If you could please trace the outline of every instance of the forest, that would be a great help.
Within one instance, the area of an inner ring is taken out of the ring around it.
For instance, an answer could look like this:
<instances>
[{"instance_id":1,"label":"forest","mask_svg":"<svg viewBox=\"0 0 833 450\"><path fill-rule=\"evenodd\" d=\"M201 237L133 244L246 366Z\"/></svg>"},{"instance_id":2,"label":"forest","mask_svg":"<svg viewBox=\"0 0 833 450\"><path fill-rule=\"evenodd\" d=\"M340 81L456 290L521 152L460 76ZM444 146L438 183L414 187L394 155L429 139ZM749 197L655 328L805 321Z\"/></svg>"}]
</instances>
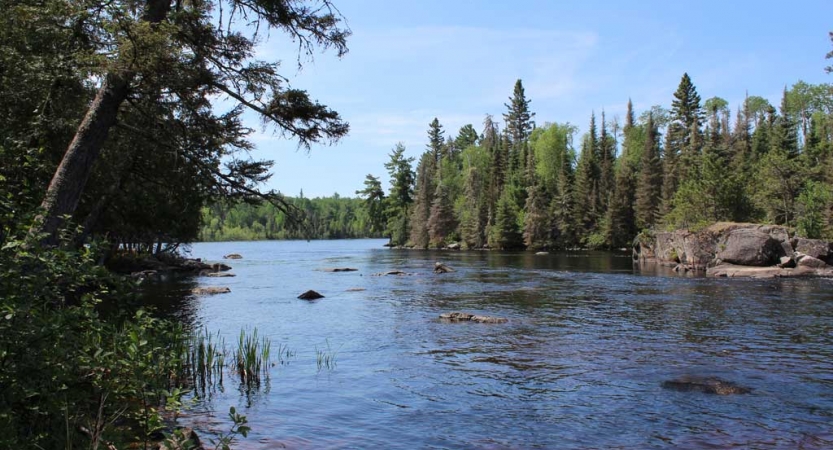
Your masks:
<instances>
[{"instance_id":1,"label":"forest","mask_svg":"<svg viewBox=\"0 0 833 450\"><path fill-rule=\"evenodd\" d=\"M381 238L385 227L372 223L370 213L362 199L347 197L340 197L337 193L331 197L304 198L303 192L297 197L286 197L286 202L290 209L288 213L269 203L251 204L238 202L230 203L219 203L203 208L203 224L198 237L202 241L235 241L293 239L332 239Z\"/></svg>"},{"instance_id":2,"label":"forest","mask_svg":"<svg viewBox=\"0 0 833 450\"><path fill-rule=\"evenodd\" d=\"M635 111L630 100L624 119L591 113L587 132L578 138L575 124L548 122L537 124L521 80L516 82L501 123L487 114L480 132L471 124L448 136L436 117L428 126L426 149L416 162L404 156L405 150L401 143L392 150L386 168L391 186L386 195L377 176L368 175L361 196L373 222L384 224L392 245L421 248L440 247L457 241L467 248L517 249L626 248L642 230L687 228L695 231L717 221L772 223L796 228L798 234L811 238L830 237L833 178L833 85L798 82L784 89L779 106L751 94L732 111L727 101L719 97L702 100L689 74L683 74L668 108L656 105L645 111Z\"/></svg>"}]
</instances>

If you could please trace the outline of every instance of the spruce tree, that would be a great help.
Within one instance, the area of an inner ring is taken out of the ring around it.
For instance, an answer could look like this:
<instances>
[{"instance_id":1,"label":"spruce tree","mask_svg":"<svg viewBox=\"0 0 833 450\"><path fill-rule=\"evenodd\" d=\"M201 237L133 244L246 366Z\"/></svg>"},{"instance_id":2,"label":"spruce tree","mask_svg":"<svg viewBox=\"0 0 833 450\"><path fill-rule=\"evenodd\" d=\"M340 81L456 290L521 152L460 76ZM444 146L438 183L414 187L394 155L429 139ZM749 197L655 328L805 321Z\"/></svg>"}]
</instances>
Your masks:
<instances>
[{"instance_id":1,"label":"spruce tree","mask_svg":"<svg viewBox=\"0 0 833 450\"><path fill-rule=\"evenodd\" d=\"M407 241L410 233L409 214L410 208L413 202L414 176L412 165L414 158L408 158L404 157L405 148L403 144L398 143L390 155L390 161L384 164L390 176L390 193L387 199L387 214L388 220L387 233L390 237L390 245L397 246L404 245Z\"/></svg>"},{"instance_id":2,"label":"spruce tree","mask_svg":"<svg viewBox=\"0 0 833 450\"><path fill-rule=\"evenodd\" d=\"M495 222L491 229L490 242L490 246L502 250L511 250L523 248L523 239L520 228L518 224L518 211L513 196L511 187L507 187L502 193L497 205L497 210L495 216Z\"/></svg>"},{"instance_id":3,"label":"spruce tree","mask_svg":"<svg viewBox=\"0 0 833 450\"><path fill-rule=\"evenodd\" d=\"M635 216L637 227L641 229L649 228L656 224L659 212L662 177L662 171L658 141L658 133L650 115L646 127L647 136L636 190Z\"/></svg>"},{"instance_id":4,"label":"spruce tree","mask_svg":"<svg viewBox=\"0 0 833 450\"><path fill-rule=\"evenodd\" d=\"M417 172L414 204L410 222L411 226L410 239L410 243L417 248L427 248L430 241L428 222L434 194L436 189L436 185L434 181L437 170L437 163L431 151L424 152L417 166Z\"/></svg>"},{"instance_id":5,"label":"spruce tree","mask_svg":"<svg viewBox=\"0 0 833 450\"><path fill-rule=\"evenodd\" d=\"M427 150L434 159L435 162L439 162L444 152L443 151L445 142L444 137L444 131L437 118L434 118L432 122L429 124L428 135L429 140L427 146Z\"/></svg>"},{"instance_id":6,"label":"spruce tree","mask_svg":"<svg viewBox=\"0 0 833 450\"><path fill-rule=\"evenodd\" d=\"M442 247L446 240L455 230L457 226L457 222L454 214L453 201L448 189L441 180L437 185L434 195L434 200L431 206L430 214L428 222L428 231L431 244L438 247Z\"/></svg>"}]
</instances>

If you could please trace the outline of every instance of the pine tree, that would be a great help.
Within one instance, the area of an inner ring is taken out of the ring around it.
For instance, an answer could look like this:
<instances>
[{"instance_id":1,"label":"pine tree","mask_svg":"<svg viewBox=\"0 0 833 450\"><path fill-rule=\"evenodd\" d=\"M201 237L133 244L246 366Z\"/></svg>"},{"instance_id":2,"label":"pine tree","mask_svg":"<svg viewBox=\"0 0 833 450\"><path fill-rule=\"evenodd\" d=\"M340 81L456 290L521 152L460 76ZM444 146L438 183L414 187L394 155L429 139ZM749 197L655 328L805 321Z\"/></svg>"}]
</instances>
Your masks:
<instances>
[{"instance_id":1,"label":"pine tree","mask_svg":"<svg viewBox=\"0 0 833 450\"><path fill-rule=\"evenodd\" d=\"M417 167L417 172L414 204L410 222L411 226L410 239L410 243L417 248L427 248L430 241L428 225L433 198L436 188L434 181L437 170L437 163L430 149L423 154Z\"/></svg>"},{"instance_id":2,"label":"pine tree","mask_svg":"<svg viewBox=\"0 0 833 450\"><path fill-rule=\"evenodd\" d=\"M390 245L397 246L406 244L410 231L409 216L409 210L413 202L414 174L412 167L414 158L404 158L405 147L399 142L390 155L390 161L384 164L390 176L390 193L387 199L388 206L387 211L388 222L387 233L390 237Z\"/></svg>"},{"instance_id":3,"label":"pine tree","mask_svg":"<svg viewBox=\"0 0 833 450\"><path fill-rule=\"evenodd\" d=\"M513 94L510 98L510 102L505 105L508 111L504 114L505 132L508 143L504 147L510 156L509 161L511 170L523 173L526 162L526 144L534 126L532 119L536 114L529 110L530 100L526 98L524 89L521 81L519 78L514 85Z\"/></svg>"},{"instance_id":4,"label":"pine tree","mask_svg":"<svg viewBox=\"0 0 833 450\"><path fill-rule=\"evenodd\" d=\"M378 233L383 231L387 222L387 214L385 210L385 197L380 180L369 173L364 182L365 188L355 193L364 198L363 206L369 218L370 222L369 230L373 233Z\"/></svg>"},{"instance_id":5,"label":"pine tree","mask_svg":"<svg viewBox=\"0 0 833 450\"><path fill-rule=\"evenodd\" d=\"M645 147L642 157L642 162L636 190L635 216L637 227L643 229L652 227L656 222L658 217L661 193L662 171L658 141L658 133L650 115L646 124L647 138L645 142Z\"/></svg>"},{"instance_id":6,"label":"pine tree","mask_svg":"<svg viewBox=\"0 0 833 450\"><path fill-rule=\"evenodd\" d=\"M427 146L427 150L434 159L435 162L439 162L443 154L444 145L445 141L443 135L444 135L444 131L437 118L434 118L432 122L429 125L428 135L429 139Z\"/></svg>"},{"instance_id":7,"label":"pine tree","mask_svg":"<svg viewBox=\"0 0 833 450\"><path fill-rule=\"evenodd\" d=\"M614 169L616 161L615 158L615 138L608 134L607 124L605 122L605 115L602 111L602 123L601 132L599 140L600 158L599 167L599 194L601 207L605 215L614 189L615 179Z\"/></svg>"},{"instance_id":8,"label":"pine tree","mask_svg":"<svg viewBox=\"0 0 833 450\"><path fill-rule=\"evenodd\" d=\"M459 130L457 138L455 140L455 144L458 149L462 151L471 146L476 145L479 138L477 132L471 124L466 124Z\"/></svg>"},{"instance_id":9,"label":"pine tree","mask_svg":"<svg viewBox=\"0 0 833 450\"><path fill-rule=\"evenodd\" d=\"M512 196L511 187L507 187L501 195L497 205L497 210L495 216L495 224L491 227L490 246L502 250L510 250L523 248L523 239L518 222L518 210L515 204L515 200Z\"/></svg>"},{"instance_id":10,"label":"pine tree","mask_svg":"<svg viewBox=\"0 0 833 450\"><path fill-rule=\"evenodd\" d=\"M685 72L672 100L671 117L672 121L669 127L669 133L676 133L667 141L673 146L665 150L679 156L679 163L676 168L677 186L687 180L690 174L696 174L700 152L702 147L701 128L703 113L700 103L701 99L689 76ZM667 192L666 197L673 196L675 192Z\"/></svg>"},{"instance_id":11,"label":"pine tree","mask_svg":"<svg viewBox=\"0 0 833 450\"><path fill-rule=\"evenodd\" d=\"M438 247L442 247L448 237L453 233L457 226L457 222L454 214L453 201L447 188L441 180L437 185L434 195L434 200L430 212L428 223L428 230L430 239L430 243Z\"/></svg>"},{"instance_id":12,"label":"pine tree","mask_svg":"<svg viewBox=\"0 0 833 450\"><path fill-rule=\"evenodd\" d=\"M577 164L573 191L575 200L574 209L575 226L582 237L586 238L595 231L599 217L598 192L598 166L595 158L596 154L595 145L597 141L595 134L595 120L591 118L591 126L590 131L583 139L581 151Z\"/></svg>"}]
</instances>

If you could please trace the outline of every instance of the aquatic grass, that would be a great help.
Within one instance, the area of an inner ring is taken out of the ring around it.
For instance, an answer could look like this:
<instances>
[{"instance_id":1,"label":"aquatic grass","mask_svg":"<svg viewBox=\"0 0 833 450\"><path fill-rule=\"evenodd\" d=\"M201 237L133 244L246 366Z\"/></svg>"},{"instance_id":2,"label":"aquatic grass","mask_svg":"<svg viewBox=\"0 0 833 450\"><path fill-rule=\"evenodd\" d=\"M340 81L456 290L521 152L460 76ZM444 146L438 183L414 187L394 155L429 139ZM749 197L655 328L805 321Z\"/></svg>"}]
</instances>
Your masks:
<instances>
[{"instance_id":1,"label":"aquatic grass","mask_svg":"<svg viewBox=\"0 0 833 450\"><path fill-rule=\"evenodd\" d=\"M271 350L271 341L268 337L258 338L258 331L255 327L249 335L245 330L241 330L238 340L238 347L235 356L235 368L242 384L248 387L259 385L262 377L267 379L269 375L269 361Z\"/></svg>"},{"instance_id":2,"label":"aquatic grass","mask_svg":"<svg viewBox=\"0 0 833 450\"><path fill-rule=\"evenodd\" d=\"M331 371L335 369L337 364L336 362L337 352L332 350L330 346L329 340L326 340L326 350L320 349L316 345L316 361L317 369L319 372L324 368Z\"/></svg>"},{"instance_id":3,"label":"aquatic grass","mask_svg":"<svg viewBox=\"0 0 833 450\"><path fill-rule=\"evenodd\" d=\"M204 327L202 331L193 333L190 337L185 358L186 373L190 375L190 381L198 394L203 394L222 386L223 376L227 350L224 339L219 332L212 334Z\"/></svg>"},{"instance_id":4,"label":"aquatic grass","mask_svg":"<svg viewBox=\"0 0 833 450\"><path fill-rule=\"evenodd\" d=\"M281 365L288 365L290 360L296 357L296 352L290 349L288 345L279 343L277 349L277 363Z\"/></svg>"}]
</instances>

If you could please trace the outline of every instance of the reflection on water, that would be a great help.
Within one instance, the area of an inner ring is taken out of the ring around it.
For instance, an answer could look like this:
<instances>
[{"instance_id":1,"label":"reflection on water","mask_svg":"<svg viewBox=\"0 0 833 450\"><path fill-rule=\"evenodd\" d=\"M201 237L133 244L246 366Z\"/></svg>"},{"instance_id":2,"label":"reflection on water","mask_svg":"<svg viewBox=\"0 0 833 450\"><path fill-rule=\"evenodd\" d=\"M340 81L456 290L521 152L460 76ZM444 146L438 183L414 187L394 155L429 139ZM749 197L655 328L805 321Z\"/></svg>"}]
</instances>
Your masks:
<instances>
[{"instance_id":1,"label":"reflection on water","mask_svg":"<svg viewBox=\"0 0 833 450\"><path fill-rule=\"evenodd\" d=\"M241 253L244 259L233 262L236 278L199 278L149 289L148 294L170 314L233 338L241 328L253 328L296 353L290 364L273 366L268 390L252 395L230 388L200 405L185 420L207 431L223 429L228 406L238 406L249 419L253 432L240 448L570 448L828 448L833 446L832 288L830 280L728 280L634 272L629 255L594 252L555 253L433 252L382 249L383 241L202 243L193 246L193 256L216 260L226 253ZM721 396L662 390L661 381L683 375L718 376L754 389L749 395ZM503 325L439 322L438 315L455 309L510 319ZM194 298L187 294L195 284L230 286L231 294ZM329 345L337 353L337 367L320 371L315 352ZM311 303L294 298L309 288L322 293L326 298ZM452 274L434 275L431 271L436 260L458 269ZM357 272L327 273L320 268L355 267ZM412 276L371 276L394 268Z\"/></svg>"}]
</instances>

